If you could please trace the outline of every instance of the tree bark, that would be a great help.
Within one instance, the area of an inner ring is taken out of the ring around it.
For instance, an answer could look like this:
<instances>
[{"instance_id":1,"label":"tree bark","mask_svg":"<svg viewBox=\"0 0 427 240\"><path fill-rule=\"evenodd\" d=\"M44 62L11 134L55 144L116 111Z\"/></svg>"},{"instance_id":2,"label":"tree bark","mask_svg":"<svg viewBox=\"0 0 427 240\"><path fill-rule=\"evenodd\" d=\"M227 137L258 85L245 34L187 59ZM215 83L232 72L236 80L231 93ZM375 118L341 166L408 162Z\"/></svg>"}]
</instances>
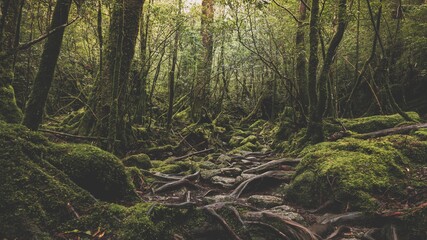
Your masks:
<instances>
[{"instance_id":1,"label":"tree bark","mask_svg":"<svg viewBox=\"0 0 427 240\"><path fill-rule=\"evenodd\" d=\"M49 91L54 77L54 73L61 48L65 29L61 28L49 36L46 43L45 43L38 71L28 100L26 106L25 114L23 120L23 124L32 130L37 130L42 121L44 110ZM72 0L57 0L53 14L50 29L54 29L67 23Z\"/></svg>"}]
</instances>

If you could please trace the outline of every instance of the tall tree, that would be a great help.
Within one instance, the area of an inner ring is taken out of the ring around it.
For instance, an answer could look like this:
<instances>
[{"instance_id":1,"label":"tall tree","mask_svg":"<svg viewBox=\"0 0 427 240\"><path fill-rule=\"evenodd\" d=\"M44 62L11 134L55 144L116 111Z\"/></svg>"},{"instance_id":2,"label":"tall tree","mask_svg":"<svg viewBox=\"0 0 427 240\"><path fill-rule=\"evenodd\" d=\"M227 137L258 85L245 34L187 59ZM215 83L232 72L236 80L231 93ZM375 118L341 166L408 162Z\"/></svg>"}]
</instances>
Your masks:
<instances>
[{"instance_id":1,"label":"tall tree","mask_svg":"<svg viewBox=\"0 0 427 240\"><path fill-rule=\"evenodd\" d=\"M310 51L309 76L309 95L310 100L309 111L309 118L307 131L307 135L312 143L322 142L324 138L323 129L323 117L326 107L328 94L327 83L330 70L336 53L345 31L347 23L347 19L346 15L347 11L347 0L339 0L338 7L338 24L336 32L332 38L324 58L321 71L317 78L317 65L315 68L312 64L317 64L317 55L314 63L311 62L312 54L317 54L317 46L315 49L313 44L317 44L318 38L318 33L313 35L312 31L318 31L318 14L319 4L318 0L313 0L311 9L310 28ZM316 52L311 53L312 50Z\"/></svg>"},{"instance_id":2,"label":"tall tree","mask_svg":"<svg viewBox=\"0 0 427 240\"><path fill-rule=\"evenodd\" d=\"M182 0L178 0L178 15L176 25L176 30L174 38L174 42L172 50L172 59L171 68L169 74L169 81L168 85L169 91L169 101L168 106L167 121L167 125L169 129L170 129L172 121L173 109L173 104L175 92L174 90L175 86L175 71L177 62L178 52L179 43L180 27L180 19Z\"/></svg>"},{"instance_id":3,"label":"tall tree","mask_svg":"<svg viewBox=\"0 0 427 240\"><path fill-rule=\"evenodd\" d=\"M91 106L87 107L85 114L80 124L79 132L83 134L106 137L108 137L109 140L108 149L114 151L118 140L123 146L127 146L127 137L126 130L128 126L128 108L126 100L129 86L129 72L135 49L136 39L138 34L139 24L143 3L143 0L115 0L113 4L112 14L110 22L108 38L104 50L103 55L102 78L98 80L94 88L91 101Z\"/></svg>"},{"instance_id":4,"label":"tall tree","mask_svg":"<svg viewBox=\"0 0 427 240\"><path fill-rule=\"evenodd\" d=\"M198 70L197 78L192 94L192 106L191 113L193 120L198 121L201 117L203 113L203 108L208 107L209 105L209 91L211 74L213 53L213 32L214 4L213 0L202 0L201 28L201 33L203 49L202 56L202 62L201 66Z\"/></svg>"},{"instance_id":5,"label":"tall tree","mask_svg":"<svg viewBox=\"0 0 427 240\"><path fill-rule=\"evenodd\" d=\"M65 29L66 28L60 28L49 36L46 43L45 43L38 71L27 103L23 120L23 124L33 130L37 130L41 124L48 93L52 83L57 62L60 52ZM57 28L67 23L72 1L70 0L57 0L51 21L50 30Z\"/></svg>"}]
</instances>

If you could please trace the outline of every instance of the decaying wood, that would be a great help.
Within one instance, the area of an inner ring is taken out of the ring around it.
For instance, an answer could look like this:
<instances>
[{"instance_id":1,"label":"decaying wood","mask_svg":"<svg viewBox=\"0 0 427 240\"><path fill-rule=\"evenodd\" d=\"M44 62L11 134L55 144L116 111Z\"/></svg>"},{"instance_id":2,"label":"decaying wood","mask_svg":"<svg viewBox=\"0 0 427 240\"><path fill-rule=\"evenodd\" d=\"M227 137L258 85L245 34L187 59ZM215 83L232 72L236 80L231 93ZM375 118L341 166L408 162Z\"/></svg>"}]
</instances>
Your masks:
<instances>
[{"instance_id":1,"label":"decaying wood","mask_svg":"<svg viewBox=\"0 0 427 240\"><path fill-rule=\"evenodd\" d=\"M294 159L288 158L285 158L281 159L270 161L264 164L243 171L243 173L249 173L256 174L264 172L269 170L278 169L278 166L283 165L290 165L294 166L298 164L301 160L302 159Z\"/></svg>"},{"instance_id":2,"label":"decaying wood","mask_svg":"<svg viewBox=\"0 0 427 240\"><path fill-rule=\"evenodd\" d=\"M283 171L269 171L264 173L253 177L244 181L237 187L235 189L231 194L230 192L230 196L234 198L239 198L240 196L247 187L254 182L259 181L261 181L267 179L272 179L279 180L285 182L290 182L293 175L294 174L289 172Z\"/></svg>"}]
</instances>

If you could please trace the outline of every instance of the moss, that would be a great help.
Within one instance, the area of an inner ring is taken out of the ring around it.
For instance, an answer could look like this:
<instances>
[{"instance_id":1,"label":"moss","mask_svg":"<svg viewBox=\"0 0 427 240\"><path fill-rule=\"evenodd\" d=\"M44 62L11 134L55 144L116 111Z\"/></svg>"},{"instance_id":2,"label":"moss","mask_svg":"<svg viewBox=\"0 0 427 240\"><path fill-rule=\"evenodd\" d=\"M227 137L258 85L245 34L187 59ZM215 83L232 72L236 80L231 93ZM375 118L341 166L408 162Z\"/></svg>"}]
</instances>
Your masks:
<instances>
[{"instance_id":1,"label":"moss","mask_svg":"<svg viewBox=\"0 0 427 240\"><path fill-rule=\"evenodd\" d=\"M367 210L376 205L373 195L384 193L386 189L393 187L405 176L402 167L406 164L406 160L402 154L394 148L392 143L384 139L362 140L349 138L334 142L327 142L308 147L301 153L303 159L297 170L297 176L289 189L289 196L299 196L298 200L304 204L313 206L312 198L323 201L329 197L333 197L337 200L344 202L349 202L354 208ZM308 185L316 189L313 192L309 191L304 185Z\"/></svg>"},{"instance_id":2,"label":"moss","mask_svg":"<svg viewBox=\"0 0 427 240\"><path fill-rule=\"evenodd\" d=\"M245 145L247 143L251 143L256 144L258 140L258 139L255 135L251 135L247 137L240 142L240 145Z\"/></svg>"},{"instance_id":3,"label":"moss","mask_svg":"<svg viewBox=\"0 0 427 240\"><path fill-rule=\"evenodd\" d=\"M260 129L266 122L265 120L259 119L249 126L249 130L251 131L255 131L260 130Z\"/></svg>"},{"instance_id":4,"label":"moss","mask_svg":"<svg viewBox=\"0 0 427 240\"><path fill-rule=\"evenodd\" d=\"M232 147L237 147L239 146L241 141L244 140L244 137L240 136L232 136L230 140L229 141L229 145Z\"/></svg>"},{"instance_id":5,"label":"moss","mask_svg":"<svg viewBox=\"0 0 427 240\"><path fill-rule=\"evenodd\" d=\"M51 152L52 157L49 158L52 164L63 171L75 182L81 187L92 193L96 197L103 200L111 201L115 201L130 197L133 195L133 186L130 179L126 173L124 165L121 162L117 157L96 147L85 144L56 144Z\"/></svg>"},{"instance_id":6,"label":"moss","mask_svg":"<svg viewBox=\"0 0 427 240\"><path fill-rule=\"evenodd\" d=\"M20 123L22 119L23 115L22 112L17 105L16 102L14 91L13 87L10 85L3 86L5 85L1 86L0 87L0 121L4 121L10 123Z\"/></svg>"},{"instance_id":7,"label":"moss","mask_svg":"<svg viewBox=\"0 0 427 240\"><path fill-rule=\"evenodd\" d=\"M427 128L422 128L424 129L420 129L416 131L415 131L414 135L415 135L422 140L426 141L427 139Z\"/></svg>"},{"instance_id":8,"label":"moss","mask_svg":"<svg viewBox=\"0 0 427 240\"><path fill-rule=\"evenodd\" d=\"M0 201L0 232L1 238L16 239L33 239L38 238L43 239L48 238L54 232L59 224L69 220L74 217L67 211L67 203L71 203L74 208L79 212L83 211L89 207L94 201L87 192L79 187L68 178L64 173L53 166L44 158L50 145L47 140L42 136L37 133L31 132L20 125L8 124L0 121L0 174L0 190L1 194Z\"/></svg>"},{"instance_id":9,"label":"moss","mask_svg":"<svg viewBox=\"0 0 427 240\"><path fill-rule=\"evenodd\" d=\"M371 132L383 129L390 128L400 125L406 122L405 119L398 114L392 115L379 115L360 118L352 119L339 119L340 122L345 126L347 130L354 131L358 133L364 133ZM410 117L416 121L421 121L420 116L415 112L406 112Z\"/></svg>"},{"instance_id":10,"label":"moss","mask_svg":"<svg viewBox=\"0 0 427 240\"><path fill-rule=\"evenodd\" d=\"M132 155L127 157L122 160L123 164L128 167L136 167L142 169L147 169L145 170L152 168L152 166L151 161L149 156L143 153L140 154L134 155Z\"/></svg>"},{"instance_id":11,"label":"moss","mask_svg":"<svg viewBox=\"0 0 427 240\"><path fill-rule=\"evenodd\" d=\"M199 168L197 164L192 161L179 161L172 163L170 163L163 161L159 166L151 169L151 171L155 172L159 172L167 174L189 173L193 173L197 171L198 171Z\"/></svg>"},{"instance_id":12,"label":"moss","mask_svg":"<svg viewBox=\"0 0 427 240\"><path fill-rule=\"evenodd\" d=\"M420 139L417 135L413 136L405 135L393 135L380 138L385 141L389 141L392 144L394 148L398 149L400 152L414 163L427 164L427 141Z\"/></svg>"},{"instance_id":13,"label":"moss","mask_svg":"<svg viewBox=\"0 0 427 240\"><path fill-rule=\"evenodd\" d=\"M155 156L164 155L166 153L172 152L174 151L174 147L171 145L165 145L161 146L158 146L147 149L147 154L151 156Z\"/></svg>"}]
</instances>

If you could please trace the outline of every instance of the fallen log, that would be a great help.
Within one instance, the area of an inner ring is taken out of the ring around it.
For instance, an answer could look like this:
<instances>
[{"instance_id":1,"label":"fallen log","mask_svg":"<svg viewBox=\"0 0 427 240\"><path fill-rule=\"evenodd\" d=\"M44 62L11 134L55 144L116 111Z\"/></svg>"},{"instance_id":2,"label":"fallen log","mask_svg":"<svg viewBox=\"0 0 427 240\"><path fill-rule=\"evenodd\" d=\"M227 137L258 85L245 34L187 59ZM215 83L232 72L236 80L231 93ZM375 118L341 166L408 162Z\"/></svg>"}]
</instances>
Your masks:
<instances>
[{"instance_id":1,"label":"fallen log","mask_svg":"<svg viewBox=\"0 0 427 240\"><path fill-rule=\"evenodd\" d=\"M361 139L367 139L397 134L405 134L411 132L409 131L417 130L423 128L427 128L427 123L423 123L419 124L416 124L385 129L367 133L359 134L354 134L352 135L347 132L340 132L334 133L330 138L329 136L329 141L335 141L345 137L351 137Z\"/></svg>"}]
</instances>

